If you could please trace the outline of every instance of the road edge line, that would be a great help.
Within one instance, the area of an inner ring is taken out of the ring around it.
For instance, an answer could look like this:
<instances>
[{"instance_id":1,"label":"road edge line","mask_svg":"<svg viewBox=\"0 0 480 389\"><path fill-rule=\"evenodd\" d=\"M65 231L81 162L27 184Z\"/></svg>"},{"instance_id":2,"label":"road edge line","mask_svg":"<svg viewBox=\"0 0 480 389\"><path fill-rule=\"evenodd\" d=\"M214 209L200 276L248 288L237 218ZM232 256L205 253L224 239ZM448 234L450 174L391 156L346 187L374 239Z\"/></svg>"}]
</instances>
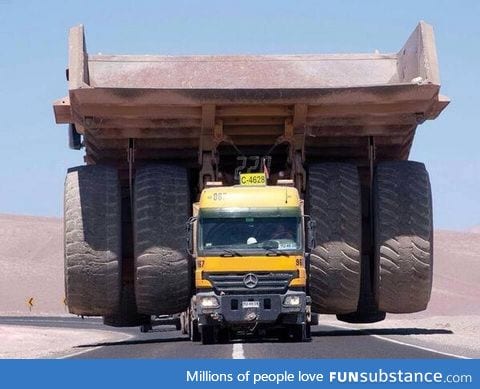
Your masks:
<instances>
[{"instance_id":1,"label":"road edge line","mask_svg":"<svg viewBox=\"0 0 480 389\"><path fill-rule=\"evenodd\" d=\"M430 348L422 346L412 344L393 339L380 335L373 334L369 332L369 329L362 328L358 330L365 331L370 336L387 341L398 344L430 352L460 359L473 359L473 358L456 354L444 352ZM333 324L321 324L324 325L343 329L354 330L356 328L349 327Z\"/></svg>"},{"instance_id":2,"label":"road edge line","mask_svg":"<svg viewBox=\"0 0 480 389\"><path fill-rule=\"evenodd\" d=\"M84 350L74 352L56 357L56 358L53 359L66 359L70 358L87 353L88 352L96 350L106 346L102 346L100 345L98 346L94 346L90 348L88 348ZM133 335L128 335L126 336L128 337L117 340L117 342L124 342L136 337ZM72 346L75 347L79 347L77 346Z\"/></svg>"}]
</instances>

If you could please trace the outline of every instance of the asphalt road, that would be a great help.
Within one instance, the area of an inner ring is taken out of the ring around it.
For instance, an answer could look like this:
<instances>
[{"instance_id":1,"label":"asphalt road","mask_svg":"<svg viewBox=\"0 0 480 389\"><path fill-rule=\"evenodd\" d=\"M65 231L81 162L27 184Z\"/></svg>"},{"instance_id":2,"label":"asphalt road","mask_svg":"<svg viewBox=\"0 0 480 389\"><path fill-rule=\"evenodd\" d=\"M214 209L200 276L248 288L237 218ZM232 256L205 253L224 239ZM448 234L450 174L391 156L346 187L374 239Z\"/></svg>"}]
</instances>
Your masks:
<instances>
[{"instance_id":1,"label":"asphalt road","mask_svg":"<svg viewBox=\"0 0 480 389\"><path fill-rule=\"evenodd\" d=\"M308 343L295 343L272 340L265 341L254 339L215 345L205 345L191 342L172 326L155 327L153 332L142 334L137 328L125 329L117 329L103 326L101 320L95 319L63 318L16 318L0 317L0 324L30 325L61 328L101 329L120 332L125 335L125 340L107 343L84 344L75 348L75 353L70 355L71 358L164 358L168 359L185 358L224 358L228 359L277 358L451 358L455 356L388 338L392 336L415 334L442 333L443 330L433 330L410 328L375 330L354 330L322 325L312 327L312 341Z\"/></svg>"}]
</instances>

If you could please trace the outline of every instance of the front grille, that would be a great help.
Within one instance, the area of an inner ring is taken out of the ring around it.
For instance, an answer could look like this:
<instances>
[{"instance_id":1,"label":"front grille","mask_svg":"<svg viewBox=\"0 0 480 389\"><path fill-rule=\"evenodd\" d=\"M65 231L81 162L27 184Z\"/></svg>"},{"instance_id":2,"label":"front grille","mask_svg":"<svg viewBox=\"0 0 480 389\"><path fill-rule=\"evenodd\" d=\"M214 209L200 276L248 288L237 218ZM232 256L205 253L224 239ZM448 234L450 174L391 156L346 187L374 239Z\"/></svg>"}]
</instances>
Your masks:
<instances>
[{"instance_id":1,"label":"front grille","mask_svg":"<svg viewBox=\"0 0 480 389\"><path fill-rule=\"evenodd\" d=\"M204 272L203 277L211 282L216 293L235 294L280 294L285 293L291 280L296 276L296 272L255 272L233 273L212 273ZM249 288L244 284L244 279L247 274L252 274L257 278L258 282L254 288Z\"/></svg>"}]
</instances>

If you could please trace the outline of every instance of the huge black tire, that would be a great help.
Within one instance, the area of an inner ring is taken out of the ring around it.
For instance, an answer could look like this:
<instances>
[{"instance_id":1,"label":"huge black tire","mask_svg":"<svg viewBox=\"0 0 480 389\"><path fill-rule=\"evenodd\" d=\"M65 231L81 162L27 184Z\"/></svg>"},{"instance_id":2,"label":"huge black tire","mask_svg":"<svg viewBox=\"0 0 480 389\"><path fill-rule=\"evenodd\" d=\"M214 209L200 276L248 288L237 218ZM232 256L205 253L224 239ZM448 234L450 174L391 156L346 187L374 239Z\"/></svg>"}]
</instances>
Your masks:
<instances>
[{"instance_id":1,"label":"huge black tire","mask_svg":"<svg viewBox=\"0 0 480 389\"><path fill-rule=\"evenodd\" d=\"M371 274L371 265L368 255L362 257L361 285L360 292L359 302L357 307L357 311L350 313L337 315L337 320L349 323L373 323L383 321L386 317L386 313L378 310L373 291L373 284Z\"/></svg>"},{"instance_id":2,"label":"huge black tire","mask_svg":"<svg viewBox=\"0 0 480 389\"><path fill-rule=\"evenodd\" d=\"M433 237L432 198L429 177L424 164L410 161L381 162L377 167L374 184L375 266L375 294L378 308L383 311L391 313L412 313L426 309L430 297L432 285L433 257Z\"/></svg>"},{"instance_id":3,"label":"huge black tire","mask_svg":"<svg viewBox=\"0 0 480 389\"><path fill-rule=\"evenodd\" d=\"M189 306L191 294L191 271L186 250L186 231L185 226L189 216L190 199L188 182L186 169L180 167L168 165L148 165L137 170L134 188L134 234L135 256L135 293L138 312L144 314L155 315L172 314L182 312Z\"/></svg>"},{"instance_id":4,"label":"huge black tire","mask_svg":"<svg viewBox=\"0 0 480 389\"><path fill-rule=\"evenodd\" d=\"M134 285L129 283L123 285L120 303L115 313L103 317L103 321L104 325L115 327L128 327L147 326L151 325L151 315L142 315L137 312L136 304L134 294Z\"/></svg>"},{"instance_id":5,"label":"huge black tire","mask_svg":"<svg viewBox=\"0 0 480 389\"><path fill-rule=\"evenodd\" d=\"M66 177L64 203L65 282L66 298L70 313L86 316L102 316L114 313L119 305L121 290L121 204L120 189L117 170L106 166L96 165L76 167L69 169Z\"/></svg>"},{"instance_id":6,"label":"huge black tire","mask_svg":"<svg viewBox=\"0 0 480 389\"><path fill-rule=\"evenodd\" d=\"M310 166L307 193L307 208L310 215L317 223L315 240L317 246L311 251L310 260L310 279L309 288L312 299L312 311L318 313L325 313L342 314L356 311L360 292L361 254L361 202L360 183L356 166L343 163L323 163Z\"/></svg>"}]
</instances>

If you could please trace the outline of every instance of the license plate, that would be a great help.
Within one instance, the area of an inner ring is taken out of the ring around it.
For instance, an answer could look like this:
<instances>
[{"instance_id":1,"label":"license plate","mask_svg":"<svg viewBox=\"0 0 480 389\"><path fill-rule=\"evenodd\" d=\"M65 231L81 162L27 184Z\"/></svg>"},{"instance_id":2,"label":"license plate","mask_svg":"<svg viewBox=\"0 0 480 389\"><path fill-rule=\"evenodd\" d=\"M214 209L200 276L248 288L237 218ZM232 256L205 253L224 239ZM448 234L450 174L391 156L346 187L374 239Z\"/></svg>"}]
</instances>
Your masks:
<instances>
[{"instance_id":1,"label":"license plate","mask_svg":"<svg viewBox=\"0 0 480 389\"><path fill-rule=\"evenodd\" d=\"M242 304L242 308L259 308L259 301L243 301Z\"/></svg>"},{"instance_id":2,"label":"license plate","mask_svg":"<svg viewBox=\"0 0 480 389\"><path fill-rule=\"evenodd\" d=\"M240 174L240 185L245 186L251 186L266 185L266 177L265 173L247 173L243 174Z\"/></svg>"}]
</instances>

